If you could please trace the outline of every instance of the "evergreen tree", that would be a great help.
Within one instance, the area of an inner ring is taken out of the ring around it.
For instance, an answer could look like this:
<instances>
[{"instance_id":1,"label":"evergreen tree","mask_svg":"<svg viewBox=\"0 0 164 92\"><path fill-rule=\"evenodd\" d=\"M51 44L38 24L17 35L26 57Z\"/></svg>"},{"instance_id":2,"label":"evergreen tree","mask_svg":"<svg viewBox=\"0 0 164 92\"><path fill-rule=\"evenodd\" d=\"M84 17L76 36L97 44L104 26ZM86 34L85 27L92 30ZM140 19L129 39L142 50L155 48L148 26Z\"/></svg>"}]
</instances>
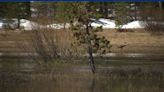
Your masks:
<instances>
[{"instance_id":1,"label":"evergreen tree","mask_svg":"<svg viewBox=\"0 0 164 92\"><path fill-rule=\"evenodd\" d=\"M61 7L64 6L65 11L64 9L63 14L66 14L69 20L72 25L71 30L73 31L74 35L81 44L85 45L89 56L89 61L91 68L92 72L95 73L95 64L94 60L93 55L94 52L98 53L98 52L103 54L109 52L110 52L110 48L111 46L109 41L104 38L106 37L101 37L97 36L96 32L100 31L103 29L100 27L95 29L91 27L90 23L91 18L95 18L96 19L100 17L101 15L99 13L95 12L95 8L91 4L87 2L83 2L79 3L80 2L76 2L72 3L66 3L69 4L67 7L63 5L61 5ZM74 25L75 22L78 22L75 26ZM63 9L63 8L59 8L58 6L58 9ZM63 4L65 3L60 3Z\"/></svg>"}]
</instances>

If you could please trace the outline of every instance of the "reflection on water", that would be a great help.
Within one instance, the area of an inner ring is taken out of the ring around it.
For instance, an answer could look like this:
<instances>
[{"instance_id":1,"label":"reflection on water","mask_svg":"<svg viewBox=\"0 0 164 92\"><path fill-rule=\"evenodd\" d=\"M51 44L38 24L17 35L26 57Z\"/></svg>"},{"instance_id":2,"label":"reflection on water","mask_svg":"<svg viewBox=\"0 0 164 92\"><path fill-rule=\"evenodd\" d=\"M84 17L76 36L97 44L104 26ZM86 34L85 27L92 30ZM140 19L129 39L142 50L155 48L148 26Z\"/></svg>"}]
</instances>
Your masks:
<instances>
[{"instance_id":1,"label":"reflection on water","mask_svg":"<svg viewBox=\"0 0 164 92\"><path fill-rule=\"evenodd\" d=\"M33 72L34 70L37 66L37 64L30 62L23 62L25 63L15 62L10 61L8 62L1 62L0 65L0 92L164 92L164 80L162 79L155 79L157 78L149 79L116 79L118 78L112 79L110 78L106 76L107 77L97 77L88 75L88 71L85 71L84 67L80 70L72 71L76 72L80 72L84 73L84 77L80 75L82 73L78 73L75 75L69 76L72 72L67 69L67 73L62 75L56 76L52 78L48 77L51 75L47 75L47 77L41 78L39 77L42 75L46 75L46 73L40 73L40 74ZM128 68L130 67L125 65L121 67L129 67L124 69L130 69ZM131 65L130 65L133 69L135 67ZM104 70L107 68L102 68L100 68ZM35 75L41 75L36 77ZM108 68L110 66L105 66ZM97 76L102 76L101 74ZM12 70L15 69L16 71ZM158 65L155 66L158 67Z\"/></svg>"},{"instance_id":2,"label":"reflection on water","mask_svg":"<svg viewBox=\"0 0 164 92\"><path fill-rule=\"evenodd\" d=\"M25 81L14 81L6 79L1 80L0 85L0 92L164 92L164 81L156 80L114 80L106 78L97 78L99 79L93 78L71 78L64 78L60 77L60 78L49 79L41 80L37 80L29 81L31 80Z\"/></svg>"}]
</instances>

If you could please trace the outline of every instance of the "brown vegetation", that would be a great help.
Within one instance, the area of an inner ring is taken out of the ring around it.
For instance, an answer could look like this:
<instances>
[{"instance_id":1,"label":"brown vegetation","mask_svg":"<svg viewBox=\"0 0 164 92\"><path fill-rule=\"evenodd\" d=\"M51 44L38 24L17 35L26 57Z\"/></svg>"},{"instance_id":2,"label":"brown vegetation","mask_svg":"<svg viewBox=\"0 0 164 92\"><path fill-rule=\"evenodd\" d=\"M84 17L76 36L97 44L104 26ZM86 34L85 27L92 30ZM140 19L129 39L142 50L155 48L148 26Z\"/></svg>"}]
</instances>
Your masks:
<instances>
[{"instance_id":1,"label":"brown vegetation","mask_svg":"<svg viewBox=\"0 0 164 92\"><path fill-rule=\"evenodd\" d=\"M125 53L163 53L164 49L163 50L164 43L164 39L162 35L158 36L151 35L151 34L142 29L138 29L136 30L135 30L131 32L117 32L114 30L106 30L102 32L99 33L99 35L104 36L109 40L110 40L110 41L112 45L111 51L114 52L120 53L118 52ZM125 47L120 49L121 48L117 48L122 45L126 45Z\"/></svg>"},{"instance_id":2,"label":"brown vegetation","mask_svg":"<svg viewBox=\"0 0 164 92\"><path fill-rule=\"evenodd\" d=\"M115 30L104 30L104 31L97 33L101 36L104 36L110 41L112 46L111 51L111 52L122 53L163 53L164 49L163 50L164 44L164 40L163 35L157 36L152 35L149 33L143 30L136 30L133 32L118 32ZM23 31L1 31L0 34L0 52L21 52L25 51L23 49L19 47L20 45L18 44L28 44L31 38L30 34L33 32L29 31L27 32ZM58 37L58 42L57 42L62 51L68 51L65 49L71 48L78 52L80 52L84 53L84 51L82 47L72 46L75 41L71 32L70 31L58 30L54 32L48 32L47 30L48 33L56 35L57 39ZM117 48L122 45L126 45L126 46L122 48Z\"/></svg>"}]
</instances>

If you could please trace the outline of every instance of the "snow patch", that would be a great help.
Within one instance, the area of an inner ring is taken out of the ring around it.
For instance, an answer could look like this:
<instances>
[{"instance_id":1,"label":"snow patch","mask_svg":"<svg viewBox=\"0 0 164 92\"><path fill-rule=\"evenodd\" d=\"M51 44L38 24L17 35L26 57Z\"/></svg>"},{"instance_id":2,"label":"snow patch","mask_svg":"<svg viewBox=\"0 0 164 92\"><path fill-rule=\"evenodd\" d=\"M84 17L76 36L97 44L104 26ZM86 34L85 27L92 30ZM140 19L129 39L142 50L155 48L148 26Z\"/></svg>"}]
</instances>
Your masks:
<instances>
[{"instance_id":1,"label":"snow patch","mask_svg":"<svg viewBox=\"0 0 164 92\"><path fill-rule=\"evenodd\" d=\"M104 29L116 28L116 25L114 20L107 19L101 18L97 20L93 19L92 18L91 26L95 28L103 26L101 27Z\"/></svg>"},{"instance_id":2,"label":"snow patch","mask_svg":"<svg viewBox=\"0 0 164 92\"><path fill-rule=\"evenodd\" d=\"M20 27L21 27L25 30L32 30L40 28L44 27L43 26L29 20L23 19L21 19L20 22Z\"/></svg>"},{"instance_id":3,"label":"snow patch","mask_svg":"<svg viewBox=\"0 0 164 92\"><path fill-rule=\"evenodd\" d=\"M124 25L120 25L116 26L115 20L105 19L106 18L101 18L99 19L91 19L90 25L94 28L101 27L104 29L113 29L117 28L126 29L134 29L141 28L145 28L147 24L145 21L140 21L138 20L130 22ZM63 29L65 25L65 28L70 28L71 24L70 26L70 23L55 23L47 25L44 26L32 21L24 19L21 19L20 22L20 27L21 27L25 30L32 30L40 28L46 28L59 29ZM0 20L0 29L2 29L4 24L4 21L2 20ZM151 22L155 24L159 24L164 25L164 23L162 22ZM17 23L18 23L17 19L11 19L13 20Z\"/></svg>"},{"instance_id":4,"label":"snow patch","mask_svg":"<svg viewBox=\"0 0 164 92\"><path fill-rule=\"evenodd\" d=\"M3 27L3 23L4 22L0 21L0 29L4 28Z\"/></svg>"},{"instance_id":5,"label":"snow patch","mask_svg":"<svg viewBox=\"0 0 164 92\"><path fill-rule=\"evenodd\" d=\"M70 26L70 24L68 23L64 24L64 23L60 24L52 24L45 26L48 28L56 29L60 29L64 28L65 25L65 28L69 28Z\"/></svg>"},{"instance_id":6,"label":"snow patch","mask_svg":"<svg viewBox=\"0 0 164 92\"><path fill-rule=\"evenodd\" d=\"M121 28L124 29L132 29L141 28L145 28L147 24L147 23L143 21L140 21L136 20L138 21L133 21L124 25L123 24Z\"/></svg>"}]
</instances>

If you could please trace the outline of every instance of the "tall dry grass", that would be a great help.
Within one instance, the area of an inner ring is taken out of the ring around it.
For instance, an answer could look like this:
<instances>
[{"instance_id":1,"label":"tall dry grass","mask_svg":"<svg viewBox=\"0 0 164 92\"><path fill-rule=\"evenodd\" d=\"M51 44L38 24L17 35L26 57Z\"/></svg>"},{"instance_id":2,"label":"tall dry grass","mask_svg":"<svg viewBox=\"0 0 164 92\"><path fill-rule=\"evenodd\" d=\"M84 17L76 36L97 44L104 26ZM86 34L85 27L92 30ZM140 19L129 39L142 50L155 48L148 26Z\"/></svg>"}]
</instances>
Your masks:
<instances>
[{"instance_id":1,"label":"tall dry grass","mask_svg":"<svg viewBox=\"0 0 164 92\"><path fill-rule=\"evenodd\" d=\"M27 52L31 51L32 53L29 54L31 58L34 58L34 60L48 62L52 62L56 60L57 59L70 59L74 58L79 57L82 52L83 52L83 48L79 46L76 44L76 40L73 35L71 31L61 30L43 29L37 29L39 30L34 30L29 34L30 40L29 38L28 44L23 44L22 46L26 53Z\"/></svg>"}]
</instances>

